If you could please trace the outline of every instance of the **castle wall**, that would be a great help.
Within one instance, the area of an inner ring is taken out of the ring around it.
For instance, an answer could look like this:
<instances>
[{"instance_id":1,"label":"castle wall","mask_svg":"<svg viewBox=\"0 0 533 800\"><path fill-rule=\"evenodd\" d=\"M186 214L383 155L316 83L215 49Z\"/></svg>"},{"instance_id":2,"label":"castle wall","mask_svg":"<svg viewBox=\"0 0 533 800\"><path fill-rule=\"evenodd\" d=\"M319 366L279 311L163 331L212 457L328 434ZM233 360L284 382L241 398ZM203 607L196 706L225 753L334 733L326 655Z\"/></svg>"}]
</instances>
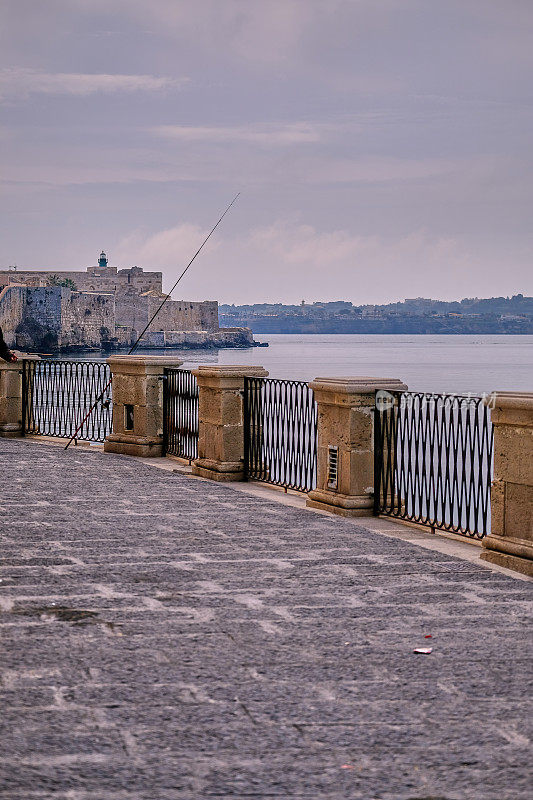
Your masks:
<instances>
[{"instance_id":1,"label":"castle wall","mask_svg":"<svg viewBox=\"0 0 533 800\"><path fill-rule=\"evenodd\" d=\"M234 328L208 332L204 330L181 331L177 330L165 331L148 331L143 340L142 348L160 348L171 347L176 348L199 349L223 347L249 347L253 345L253 334L249 328Z\"/></svg>"},{"instance_id":2,"label":"castle wall","mask_svg":"<svg viewBox=\"0 0 533 800\"><path fill-rule=\"evenodd\" d=\"M117 326L124 326L139 332L144 328L148 321L148 299L140 296L132 290L117 294L115 299L116 321Z\"/></svg>"},{"instance_id":3,"label":"castle wall","mask_svg":"<svg viewBox=\"0 0 533 800\"><path fill-rule=\"evenodd\" d=\"M169 331L206 331L213 332L219 330L218 315L218 303L214 301L195 302L180 300L170 300L165 303L154 324L154 329ZM148 299L149 311L149 318L153 315L161 303L160 299L152 297Z\"/></svg>"},{"instance_id":4,"label":"castle wall","mask_svg":"<svg viewBox=\"0 0 533 800\"><path fill-rule=\"evenodd\" d=\"M218 331L220 327L219 324L218 305L218 301L203 301L198 304L200 307L200 319L203 330L212 331Z\"/></svg>"},{"instance_id":5,"label":"castle wall","mask_svg":"<svg viewBox=\"0 0 533 800\"><path fill-rule=\"evenodd\" d=\"M61 326L61 293L69 291L58 288L38 288L22 286L9 286L0 291L0 322L8 346L20 348L24 350L32 349L36 347L53 348L57 347L60 338Z\"/></svg>"},{"instance_id":6,"label":"castle wall","mask_svg":"<svg viewBox=\"0 0 533 800\"><path fill-rule=\"evenodd\" d=\"M101 346L102 340L107 341L115 337L115 323L114 294L88 293L72 292L64 287L41 287L9 286L0 291L0 323L8 346L25 350L80 346Z\"/></svg>"},{"instance_id":7,"label":"castle wall","mask_svg":"<svg viewBox=\"0 0 533 800\"><path fill-rule=\"evenodd\" d=\"M61 324L60 347L100 347L102 343L108 342L115 337L115 294L71 292L62 288L61 307Z\"/></svg>"},{"instance_id":8,"label":"castle wall","mask_svg":"<svg viewBox=\"0 0 533 800\"><path fill-rule=\"evenodd\" d=\"M2 329L6 343L10 347L15 347L15 331L21 320L23 315L23 310L25 302L26 288L19 286L9 286L0 290L0 326Z\"/></svg>"},{"instance_id":9,"label":"castle wall","mask_svg":"<svg viewBox=\"0 0 533 800\"><path fill-rule=\"evenodd\" d=\"M139 293L150 291L162 292L162 272L144 272L142 268L136 267L118 270L114 267L89 267L86 273L79 273L79 282L73 279L80 290L89 291L112 291L123 292L133 289Z\"/></svg>"},{"instance_id":10,"label":"castle wall","mask_svg":"<svg viewBox=\"0 0 533 800\"><path fill-rule=\"evenodd\" d=\"M125 291L132 288L141 293L149 290L162 292L162 272L144 272L142 268L136 267L118 270L114 267L89 267L86 272L78 271L29 270L5 271L0 271L0 286L29 281L38 285L46 285L50 277L55 276L60 280L70 279L79 291Z\"/></svg>"}]
</instances>

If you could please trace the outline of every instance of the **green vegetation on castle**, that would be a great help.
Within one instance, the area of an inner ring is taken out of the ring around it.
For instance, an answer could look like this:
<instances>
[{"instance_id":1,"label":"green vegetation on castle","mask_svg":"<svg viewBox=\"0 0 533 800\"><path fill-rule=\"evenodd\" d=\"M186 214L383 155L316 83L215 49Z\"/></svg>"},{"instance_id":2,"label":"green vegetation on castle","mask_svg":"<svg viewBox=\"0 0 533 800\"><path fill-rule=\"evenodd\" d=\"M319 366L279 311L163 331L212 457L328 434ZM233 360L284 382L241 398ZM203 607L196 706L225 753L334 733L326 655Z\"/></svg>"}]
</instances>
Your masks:
<instances>
[{"instance_id":1,"label":"green vegetation on castle","mask_svg":"<svg viewBox=\"0 0 533 800\"><path fill-rule=\"evenodd\" d=\"M59 278L59 276L54 274L48 277L48 281L49 285L62 287L70 289L73 291L77 291L77 287L74 281L70 278Z\"/></svg>"}]
</instances>

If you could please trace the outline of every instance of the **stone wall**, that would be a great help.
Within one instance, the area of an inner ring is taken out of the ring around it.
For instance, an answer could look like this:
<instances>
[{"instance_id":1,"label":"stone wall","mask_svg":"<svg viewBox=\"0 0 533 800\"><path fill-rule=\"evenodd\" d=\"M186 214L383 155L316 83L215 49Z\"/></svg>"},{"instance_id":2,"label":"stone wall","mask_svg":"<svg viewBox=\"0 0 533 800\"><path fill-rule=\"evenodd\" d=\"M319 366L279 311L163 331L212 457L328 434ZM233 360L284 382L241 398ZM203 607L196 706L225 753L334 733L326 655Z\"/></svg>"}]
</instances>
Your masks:
<instances>
[{"instance_id":1,"label":"stone wall","mask_svg":"<svg viewBox=\"0 0 533 800\"><path fill-rule=\"evenodd\" d=\"M0 291L0 323L8 346L25 350L91 346L100 347L102 343L112 340L115 336L115 323L114 294L72 292L64 287L43 287L9 286Z\"/></svg>"},{"instance_id":2,"label":"stone wall","mask_svg":"<svg viewBox=\"0 0 533 800\"><path fill-rule=\"evenodd\" d=\"M201 302L168 300L159 313L157 319L156 330L171 331L205 331L214 332L219 330L218 319L218 305L216 301L205 301ZM146 295L139 295L131 291L116 294L116 325L128 327L138 332L142 330L160 306L164 296Z\"/></svg>"},{"instance_id":3,"label":"stone wall","mask_svg":"<svg viewBox=\"0 0 533 800\"><path fill-rule=\"evenodd\" d=\"M26 292L26 287L12 285L14 286L7 286L0 290L0 324L6 341L9 347L15 346L15 331L22 318Z\"/></svg>"},{"instance_id":4,"label":"stone wall","mask_svg":"<svg viewBox=\"0 0 533 800\"><path fill-rule=\"evenodd\" d=\"M176 330L172 331L148 331L143 338L143 349L150 348L172 348L170 347L192 349L221 348L225 347L236 348L253 346L253 335L249 328L235 328L233 329L220 329L216 331L197 331L193 330L183 331Z\"/></svg>"},{"instance_id":5,"label":"stone wall","mask_svg":"<svg viewBox=\"0 0 533 800\"><path fill-rule=\"evenodd\" d=\"M99 293L72 292L62 288L61 293L61 334L59 343L61 347L99 347L111 342L115 337L115 293Z\"/></svg>"},{"instance_id":6,"label":"stone wall","mask_svg":"<svg viewBox=\"0 0 533 800\"><path fill-rule=\"evenodd\" d=\"M118 270L114 267L88 267L86 271L20 270L14 271L9 270L0 271L0 287L15 283L33 283L39 285L47 285L54 275L59 280L71 279L79 291L125 291L132 288L141 293L147 291L162 292L162 272L144 272L142 268L136 267Z\"/></svg>"},{"instance_id":7,"label":"stone wall","mask_svg":"<svg viewBox=\"0 0 533 800\"><path fill-rule=\"evenodd\" d=\"M61 330L61 309L62 293L70 291L56 287L39 287L16 286L12 285L4 288L0 294L0 323L8 346L15 347L25 350L36 348L54 349L59 345Z\"/></svg>"},{"instance_id":8,"label":"stone wall","mask_svg":"<svg viewBox=\"0 0 533 800\"><path fill-rule=\"evenodd\" d=\"M119 270L115 267L89 267L86 273L78 273L83 276L77 288L88 290L112 290L122 292L132 288L139 293L149 291L162 292L162 272L146 272L140 267Z\"/></svg>"},{"instance_id":9,"label":"stone wall","mask_svg":"<svg viewBox=\"0 0 533 800\"><path fill-rule=\"evenodd\" d=\"M141 297L132 288L129 291L118 293L115 300L116 326L126 327L139 332L144 328L148 321L148 301L147 297Z\"/></svg>"},{"instance_id":10,"label":"stone wall","mask_svg":"<svg viewBox=\"0 0 533 800\"><path fill-rule=\"evenodd\" d=\"M162 330L171 331L208 331L213 332L219 330L218 315L218 303L214 301L195 302L182 300L168 300L157 317L157 327ZM148 296L148 318L151 318L161 304L162 298Z\"/></svg>"}]
</instances>

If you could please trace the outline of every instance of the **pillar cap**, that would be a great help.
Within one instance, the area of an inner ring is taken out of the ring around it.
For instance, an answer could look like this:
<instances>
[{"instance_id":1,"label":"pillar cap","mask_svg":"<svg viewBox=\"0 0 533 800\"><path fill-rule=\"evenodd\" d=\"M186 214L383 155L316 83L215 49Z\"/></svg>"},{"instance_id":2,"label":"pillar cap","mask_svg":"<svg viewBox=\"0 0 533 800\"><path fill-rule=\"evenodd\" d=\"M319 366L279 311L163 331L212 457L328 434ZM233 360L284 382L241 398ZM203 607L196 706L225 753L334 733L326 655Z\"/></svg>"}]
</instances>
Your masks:
<instances>
[{"instance_id":1,"label":"pillar cap","mask_svg":"<svg viewBox=\"0 0 533 800\"><path fill-rule=\"evenodd\" d=\"M220 365L214 366L208 365L199 366L191 372L198 378L204 377L209 378L213 377L220 378L233 378L256 377L268 377L269 372L260 366L234 365Z\"/></svg>"},{"instance_id":2,"label":"pillar cap","mask_svg":"<svg viewBox=\"0 0 533 800\"><path fill-rule=\"evenodd\" d=\"M397 378L384 378L364 376L347 376L343 377L316 377L309 385L313 390L326 391L342 394L367 394L380 389L391 391L403 391L408 389L407 385Z\"/></svg>"},{"instance_id":3,"label":"pillar cap","mask_svg":"<svg viewBox=\"0 0 533 800\"><path fill-rule=\"evenodd\" d=\"M0 369L5 370L15 370L20 369L21 365L23 361L41 361L41 357L38 355L24 354L14 351L17 356L17 362L6 362L0 359Z\"/></svg>"},{"instance_id":4,"label":"pillar cap","mask_svg":"<svg viewBox=\"0 0 533 800\"><path fill-rule=\"evenodd\" d=\"M499 391L495 391L485 398L484 402L492 408L514 409L529 409L533 410L533 392Z\"/></svg>"},{"instance_id":5,"label":"pillar cap","mask_svg":"<svg viewBox=\"0 0 533 800\"><path fill-rule=\"evenodd\" d=\"M184 363L182 358L173 357L164 355L160 356L150 355L113 355L107 358L107 363L112 367L115 365L134 365L149 366L172 367L178 367Z\"/></svg>"}]
</instances>

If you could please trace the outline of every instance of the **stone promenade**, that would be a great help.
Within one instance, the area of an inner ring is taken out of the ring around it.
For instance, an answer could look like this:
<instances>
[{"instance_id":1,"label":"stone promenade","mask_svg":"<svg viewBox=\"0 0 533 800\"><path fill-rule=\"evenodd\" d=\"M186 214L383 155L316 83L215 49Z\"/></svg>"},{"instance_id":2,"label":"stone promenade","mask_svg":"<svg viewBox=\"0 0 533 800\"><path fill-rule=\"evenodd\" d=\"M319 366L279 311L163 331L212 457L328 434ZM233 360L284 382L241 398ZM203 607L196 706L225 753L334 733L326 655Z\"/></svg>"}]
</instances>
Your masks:
<instances>
[{"instance_id":1,"label":"stone promenade","mask_svg":"<svg viewBox=\"0 0 533 800\"><path fill-rule=\"evenodd\" d=\"M1 495L0 646L1 703L0 797L12 800L159 800L219 798L297 798L301 800L510 800L531 798L528 695L531 582L369 530L363 524L284 505L224 486L158 469L141 461L82 448L63 449L29 440L0 440ZM431 655L414 655L416 647L433 647Z\"/></svg>"}]
</instances>

